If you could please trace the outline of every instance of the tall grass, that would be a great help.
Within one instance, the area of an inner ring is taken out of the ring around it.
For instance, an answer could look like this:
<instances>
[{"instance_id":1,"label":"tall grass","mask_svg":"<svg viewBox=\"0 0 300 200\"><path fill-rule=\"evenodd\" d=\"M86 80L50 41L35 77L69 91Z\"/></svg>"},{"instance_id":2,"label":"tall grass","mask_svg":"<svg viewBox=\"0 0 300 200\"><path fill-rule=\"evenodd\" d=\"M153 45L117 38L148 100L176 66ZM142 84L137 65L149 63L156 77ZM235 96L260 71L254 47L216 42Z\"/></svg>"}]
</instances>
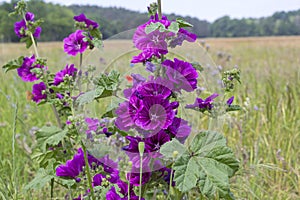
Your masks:
<instances>
[{"instance_id":1,"label":"tall grass","mask_svg":"<svg viewBox=\"0 0 300 200\"><path fill-rule=\"evenodd\" d=\"M241 168L232 181L232 189L238 199L300 199L300 157L299 153L300 135L300 56L300 37L270 37L264 38L212 39L207 39L205 43L210 45L209 53L213 56L216 63L221 65L225 68L231 68L237 64L242 71L242 83L234 93L236 97L235 102L243 106L243 110L232 114L225 123L224 133L228 139L228 143L234 150L241 163ZM24 192L24 186L33 178L36 164L30 157L32 148L35 144L34 130L46 123L55 123L51 108L46 105L39 108L33 103L26 100L25 91L30 91L32 84L22 82L15 73L4 74L1 70L0 75L2 82L0 86L0 137L0 199L49 199L50 189L45 188L43 192L35 191ZM49 67L57 70L62 68L67 64L75 60L64 55L61 43L42 43L39 47L41 56L49 56ZM101 64L109 63L109 59L117 55L121 52L131 47L131 41L110 41L105 44L105 50L99 53L98 59L106 58ZM1 66L6 61L25 53L29 55L32 53L18 44L0 44L0 62ZM221 52L232 57L229 61L217 55ZM55 196L63 197L58 187ZM197 55L197 50L187 49L185 50ZM15 118L16 108L16 102L18 102L18 112ZM124 63L124 68L129 67L129 63ZM17 124L14 132L14 124Z\"/></svg>"}]
</instances>

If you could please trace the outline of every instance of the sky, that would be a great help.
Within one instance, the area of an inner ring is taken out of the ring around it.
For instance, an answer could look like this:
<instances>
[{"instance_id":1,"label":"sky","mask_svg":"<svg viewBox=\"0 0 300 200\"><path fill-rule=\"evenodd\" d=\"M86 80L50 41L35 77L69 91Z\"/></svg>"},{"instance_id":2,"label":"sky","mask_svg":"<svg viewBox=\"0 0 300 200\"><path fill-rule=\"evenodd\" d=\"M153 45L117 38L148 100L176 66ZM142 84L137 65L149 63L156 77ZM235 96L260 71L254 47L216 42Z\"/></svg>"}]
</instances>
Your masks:
<instances>
[{"instance_id":1,"label":"sky","mask_svg":"<svg viewBox=\"0 0 300 200\"><path fill-rule=\"evenodd\" d=\"M169 14L173 13L184 16L189 16L207 20L211 22L225 15L229 15L232 18L255 17L254 18L269 16L278 11L289 11L296 10L300 9L300 0L162 0L162 12L165 14ZM157 0L43 0L47 2L57 3L65 5L77 4L82 5L97 5L105 7L113 6L116 7L121 7L136 11L147 12L147 7L151 2L155 2ZM0 0L1 3L6 0Z\"/></svg>"}]
</instances>

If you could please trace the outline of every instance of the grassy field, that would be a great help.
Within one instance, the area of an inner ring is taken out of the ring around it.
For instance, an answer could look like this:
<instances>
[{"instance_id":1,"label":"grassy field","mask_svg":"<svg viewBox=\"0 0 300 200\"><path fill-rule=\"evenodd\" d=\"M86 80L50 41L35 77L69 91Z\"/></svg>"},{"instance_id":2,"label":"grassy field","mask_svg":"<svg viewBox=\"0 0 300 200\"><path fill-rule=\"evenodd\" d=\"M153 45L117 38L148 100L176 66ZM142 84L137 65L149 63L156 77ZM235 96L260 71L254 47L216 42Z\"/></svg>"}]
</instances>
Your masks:
<instances>
[{"instance_id":1,"label":"grassy field","mask_svg":"<svg viewBox=\"0 0 300 200\"><path fill-rule=\"evenodd\" d=\"M300 199L300 60L300 37L269 37L263 38L211 39L206 39L205 47L209 46L208 51L217 65L222 65L226 70L237 65L242 71L242 83L235 92L236 102L242 106L244 110L233 114L226 121L224 125L224 133L228 139L228 143L234 150L241 163L241 167L238 173L232 180L232 190L238 199ZM35 162L31 160L30 155L35 142L33 133L35 129L42 126L46 123L55 123L53 114L47 105L39 108L26 99L26 92L31 90L31 83L25 83L21 81L15 72L5 74L0 70L1 83L0 88L0 148L0 199L47 199L50 190L46 188L42 191L24 191L24 186L33 178L36 167ZM106 41L104 51L96 53L98 57L92 54L87 57L104 67L115 57L132 48L131 41ZM40 43L39 48L41 56L49 56L48 68L60 69L74 60L64 55L61 43ZM30 55L32 50L26 50L21 44L0 44L0 62L1 66L7 61L23 54ZM197 49L189 49L185 46L182 52L189 52L198 57ZM59 187L55 192L60 195ZM129 67L129 63L124 65L124 68Z\"/></svg>"}]
</instances>

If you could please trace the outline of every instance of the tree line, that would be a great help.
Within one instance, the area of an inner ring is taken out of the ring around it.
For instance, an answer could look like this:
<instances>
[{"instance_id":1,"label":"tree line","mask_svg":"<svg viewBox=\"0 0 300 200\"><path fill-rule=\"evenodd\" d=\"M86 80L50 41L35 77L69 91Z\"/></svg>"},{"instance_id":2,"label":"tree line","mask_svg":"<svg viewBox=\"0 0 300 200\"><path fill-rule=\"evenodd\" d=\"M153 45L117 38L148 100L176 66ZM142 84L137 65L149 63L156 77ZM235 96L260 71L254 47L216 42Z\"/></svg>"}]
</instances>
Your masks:
<instances>
[{"instance_id":1,"label":"tree line","mask_svg":"<svg viewBox=\"0 0 300 200\"><path fill-rule=\"evenodd\" d=\"M87 6L78 5L64 6L57 4L43 2L43 0L31 0L28 2L29 10L34 13L37 19L41 18L45 21L42 25L43 32L39 41L60 41L71 33L74 29L74 25L73 16L83 12L89 18L96 21L100 24L100 29L103 34L104 39L106 39L128 30L136 28L140 24L145 23L148 19L147 13L142 13L121 8L113 7L108 8L86 5ZM228 16L224 16L211 23L205 20L201 20L195 17L181 16L174 14L167 15L169 19L175 19L179 17L183 18L194 26L190 30L200 38L209 37L238 37L261 36L297 35L300 35L300 9L288 12L275 12L272 16L259 18L253 18L233 19ZM19 41L14 32L14 22L19 21L19 17L9 17L8 14L13 11L13 6L17 1L13 0L9 3L3 2L0 6L0 42L15 42ZM131 38L132 31L120 34L118 38Z\"/></svg>"}]
</instances>

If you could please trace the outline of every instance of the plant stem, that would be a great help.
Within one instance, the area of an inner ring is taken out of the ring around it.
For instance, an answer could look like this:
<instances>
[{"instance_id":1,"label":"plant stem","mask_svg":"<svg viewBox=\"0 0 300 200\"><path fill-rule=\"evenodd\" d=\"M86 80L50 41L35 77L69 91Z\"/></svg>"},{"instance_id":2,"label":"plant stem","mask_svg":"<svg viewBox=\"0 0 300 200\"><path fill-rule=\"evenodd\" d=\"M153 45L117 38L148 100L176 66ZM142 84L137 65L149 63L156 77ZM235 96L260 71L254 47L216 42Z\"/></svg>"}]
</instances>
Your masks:
<instances>
[{"instance_id":1,"label":"plant stem","mask_svg":"<svg viewBox=\"0 0 300 200\"><path fill-rule=\"evenodd\" d=\"M79 92L80 94L82 90L81 87L81 83L82 69L83 55L84 54L80 53L79 68L77 75L78 75L78 80L77 80Z\"/></svg>"},{"instance_id":2,"label":"plant stem","mask_svg":"<svg viewBox=\"0 0 300 200\"><path fill-rule=\"evenodd\" d=\"M139 189L139 200L141 200L142 194L142 176L143 166L142 168L143 160L143 154L141 154L140 159L140 169L139 184L140 184Z\"/></svg>"},{"instance_id":3,"label":"plant stem","mask_svg":"<svg viewBox=\"0 0 300 200\"><path fill-rule=\"evenodd\" d=\"M173 172L173 168L171 168L170 180L169 187L169 191L168 195L167 200L170 198L170 194L171 192L173 179L172 178Z\"/></svg>"},{"instance_id":4,"label":"plant stem","mask_svg":"<svg viewBox=\"0 0 300 200\"><path fill-rule=\"evenodd\" d=\"M51 189L50 198L53 199L53 195L54 185L54 178L52 178L51 181Z\"/></svg>"},{"instance_id":5,"label":"plant stem","mask_svg":"<svg viewBox=\"0 0 300 200\"><path fill-rule=\"evenodd\" d=\"M94 191L92 186L92 182L90 173L89 162L88 164L87 150L84 144L82 142L83 153L84 151L84 156L86 172L88 180L89 187L91 195L93 200L95 200Z\"/></svg>"},{"instance_id":6,"label":"plant stem","mask_svg":"<svg viewBox=\"0 0 300 200\"><path fill-rule=\"evenodd\" d=\"M162 19L162 13L161 4L161 0L157 0L158 8L158 15L159 19Z\"/></svg>"}]
</instances>

